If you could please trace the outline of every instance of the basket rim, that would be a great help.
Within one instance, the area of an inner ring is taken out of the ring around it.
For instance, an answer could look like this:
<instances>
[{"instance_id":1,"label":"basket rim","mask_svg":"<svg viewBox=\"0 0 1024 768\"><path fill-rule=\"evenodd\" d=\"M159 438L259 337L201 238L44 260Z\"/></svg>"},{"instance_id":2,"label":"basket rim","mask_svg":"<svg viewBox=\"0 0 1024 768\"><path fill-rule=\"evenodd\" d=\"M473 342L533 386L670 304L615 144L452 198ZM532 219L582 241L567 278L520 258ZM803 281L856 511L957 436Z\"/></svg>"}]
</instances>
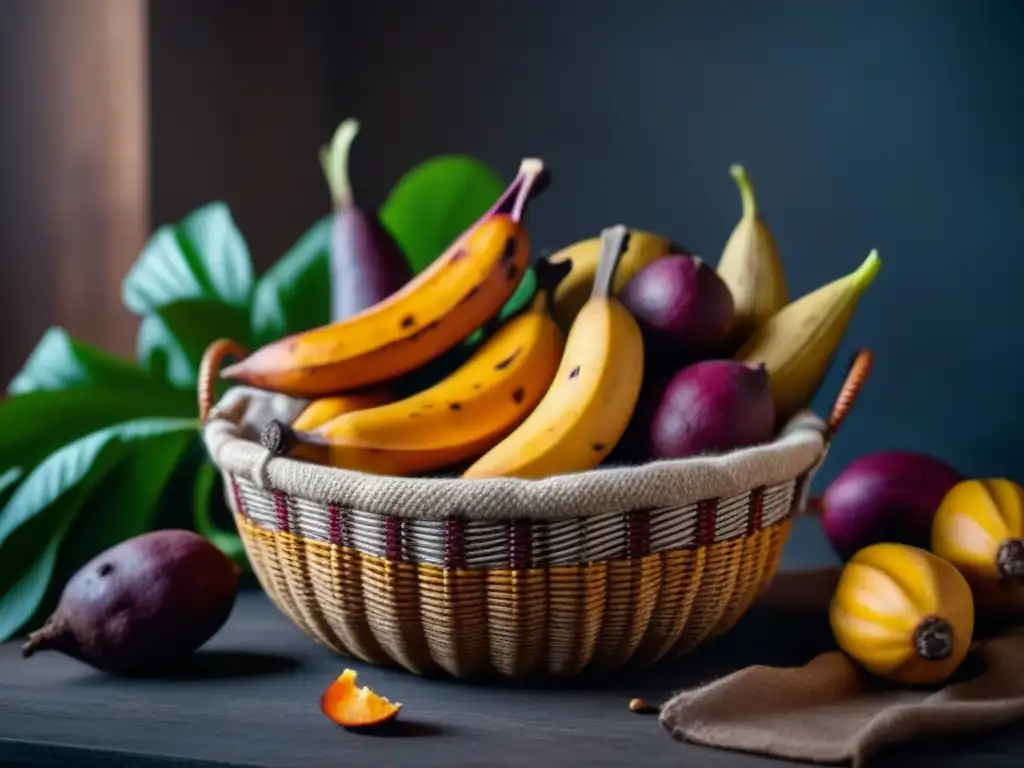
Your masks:
<instances>
[{"instance_id":1,"label":"basket rim","mask_svg":"<svg viewBox=\"0 0 1024 768\"><path fill-rule=\"evenodd\" d=\"M468 480L456 477L396 477L375 475L274 456L254 438L269 418L292 419L307 402L249 387L235 387L228 391L211 413L202 434L211 459L222 472L266 490L280 491L292 497L318 504L419 520L442 520L455 516L470 520L492 520L518 518L552 520L673 507L724 498L791 481L817 468L824 459L828 443L828 426L811 410L796 414L773 441L723 454L651 462L636 466L604 467L583 472L540 479L498 478Z\"/></svg>"}]
</instances>

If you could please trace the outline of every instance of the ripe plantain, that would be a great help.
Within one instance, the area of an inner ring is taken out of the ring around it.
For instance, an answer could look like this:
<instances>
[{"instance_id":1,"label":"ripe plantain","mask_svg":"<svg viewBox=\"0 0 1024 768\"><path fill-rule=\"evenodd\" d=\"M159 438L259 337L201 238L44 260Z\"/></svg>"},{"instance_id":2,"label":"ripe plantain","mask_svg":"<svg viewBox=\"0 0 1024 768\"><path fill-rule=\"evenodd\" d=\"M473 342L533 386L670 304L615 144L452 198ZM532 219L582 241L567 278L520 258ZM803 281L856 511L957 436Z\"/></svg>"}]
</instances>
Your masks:
<instances>
[{"instance_id":1,"label":"ripe plantain","mask_svg":"<svg viewBox=\"0 0 1024 768\"><path fill-rule=\"evenodd\" d=\"M776 423L781 425L799 410L808 407L826 375L860 299L879 271L882 263L876 250L872 250L858 269L813 291L790 303L763 325L736 354L736 359L748 363L763 363L767 367L776 411Z\"/></svg>"},{"instance_id":2,"label":"ripe plantain","mask_svg":"<svg viewBox=\"0 0 1024 768\"><path fill-rule=\"evenodd\" d=\"M572 271L555 292L552 313L564 333L568 334L575 318L590 296L601 251L601 238L594 237L577 242L558 251L549 258L552 263L572 262ZM614 282L614 292L618 293L633 276L658 258L671 252L684 252L682 248L674 244L666 237L640 230L630 230L627 251L622 255Z\"/></svg>"},{"instance_id":3,"label":"ripe plantain","mask_svg":"<svg viewBox=\"0 0 1024 768\"><path fill-rule=\"evenodd\" d=\"M619 225L602 231L600 260L591 295L573 322L554 381L540 403L514 432L480 458L463 473L464 478L508 476L532 478L588 470L598 465L622 437L633 414L640 392L644 367L643 343L639 326L625 307L612 296L613 278L629 237L626 227Z\"/></svg>"},{"instance_id":4,"label":"ripe plantain","mask_svg":"<svg viewBox=\"0 0 1024 768\"><path fill-rule=\"evenodd\" d=\"M730 335L733 343L738 346L747 340L750 335L788 302L789 297L787 283L777 244L759 212L753 186L742 165L732 165L729 172L738 185L742 200L743 212L725 246L716 271L729 288L734 300L734 320Z\"/></svg>"},{"instance_id":5,"label":"ripe plantain","mask_svg":"<svg viewBox=\"0 0 1024 768\"><path fill-rule=\"evenodd\" d=\"M290 425L294 430L303 431L312 430L343 414L386 404L394 399L390 389L383 387L379 387L319 398L309 403Z\"/></svg>"},{"instance_id":6,"label":"ripe plantain","mask_svg":"<svg viewBox=\"0 0 1024 768\"><path fill-rule=\"evenodd\" d=\"M274 420L261 434L262 444L273 453L364 472L406 476L441 468L478 456L506 436L539 402L552 379L562 354L563 336L548 312L550 288L538 291L531 305L496 331L464 365L436 385L400 401L378 407L346 413L308 432L295 431ZM551 281L568 271L539 262L536 269Z\"/></svg>"},{"instance_id":7,"label":"ripe plantain","mask_svg":"<svg viewBox=\"0 0 1024 768\"><path fill-rule=\"evenodd\" d=\"M499 311L521 280L529 261L530 241L522 220L528 201L542 189L546 181L543 164L539 159L524 159L516 178L495 205L426 269L391 296L348 318L267 344L242 361L223 370L222 376L248 385L299 397L316 397L378 384L412 371L451 349Z\"/></svg>"}]
</instances>

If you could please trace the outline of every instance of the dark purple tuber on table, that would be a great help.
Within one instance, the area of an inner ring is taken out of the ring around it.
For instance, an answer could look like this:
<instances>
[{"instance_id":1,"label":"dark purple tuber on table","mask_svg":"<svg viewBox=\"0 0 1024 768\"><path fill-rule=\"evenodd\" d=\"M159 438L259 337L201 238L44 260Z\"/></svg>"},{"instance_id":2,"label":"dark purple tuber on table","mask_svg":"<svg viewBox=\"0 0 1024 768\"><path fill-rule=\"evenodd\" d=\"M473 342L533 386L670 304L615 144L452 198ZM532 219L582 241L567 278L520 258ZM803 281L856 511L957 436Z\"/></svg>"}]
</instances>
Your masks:
<instances>
[{"instance_id":1,"label":"dark purple tuber on table","mask_svg":"<svg viewBox=\"0 0 1024 768\"><path fill-rule=\"evenodd\" d=\"M40 629L30 635L21 649L25 658L44 650L56 650L100 670L117 675L145 675L168 671L208 641L225 623L235 603L240 571L237 565L214 545L190 530L158 530L130 538L101 553L77 571L66 584L57 608Z\"/></svg>"},{"instance_id":2,"label":"dark purple tuber on table","mask_svg":"<svg viewBox=\"0 0 1024 768\"><path fill-rule=\"evenodd\" d=\"M821 496L810 503L811 510L819 513L824 533L838 556L844 561L866 546L885 541L929 548L933 518L945 494L963 478L957 470L945 462L923 453L903 451L882 451L863 456L845 467Z\"/></svg>"},{"instance_id":3,"label":"dark purple tuber on table","mask_svg":"<svg viewBox=\"0 0 1024 768\"><path fill-rule=\"evenodd\" d=\"M329 145L321 149L320 161L331 192L333 211L330 262L331 288L331 321L337 321L350 317L380 302L405 285L412 277L407 261L400 247L375 215L359 207L355 200L348 172L349 151L359 129L358 120L348 119L339 125Z\"/></svg>"}]
</instances>

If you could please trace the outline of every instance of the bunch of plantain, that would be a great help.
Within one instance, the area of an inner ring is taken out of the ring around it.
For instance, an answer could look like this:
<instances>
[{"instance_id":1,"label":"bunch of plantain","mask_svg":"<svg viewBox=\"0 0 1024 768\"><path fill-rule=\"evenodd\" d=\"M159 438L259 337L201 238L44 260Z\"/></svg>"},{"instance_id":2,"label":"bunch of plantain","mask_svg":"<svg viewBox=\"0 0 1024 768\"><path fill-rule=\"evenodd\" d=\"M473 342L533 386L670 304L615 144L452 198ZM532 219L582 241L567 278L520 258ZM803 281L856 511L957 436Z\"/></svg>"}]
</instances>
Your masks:
<instances>
[{"instance_id":1,"label":"bunch of plantain","mask_svg":"<svg viewBox=\"0 0 1024 768\"><path fill-rule=\"evenodd\" d=\"M347 411L313 428L304 430L272 420L264 429L260 440L273 453L375 474L410 475L445 468L479 455L510 433L538 404L551 382L562 355L563 336L548 311L550 291L565 271L538 264L540 287L531 305L497 330L467 362L437 384L404 399L374 407Z\"/></svg>"},{"instance_id":2,"label":"bunch of plantain","mask_svg":"<svg viewBox=\"0 0 1024 768\"><path fill-rule=\"evenodd\" d=\"M826 374L859 303L882 264L874 250L858 269L792 301L777 244L758 208L752 183L741 165L730 167L742 200L742 214L726 242L719 264L714 269L664 235L619 224L562 248L547 258L531 258L531 240L524 221L528 205L549 183L543 161L527 157L503 195L425 270L386 297L320 327L269 344L222 371L226 379L310 401L291 424L273 420L262 429L261 444L274 455L374 474L413 476L440 472L474 481L498 477L538 478L590 470L603 464L668 459L732 449L772 438L791 416L809 405ZM524 289L527 272L537 286L532 302L518 310L502 310L512 293Z\"/></svg>"}]
</instances>

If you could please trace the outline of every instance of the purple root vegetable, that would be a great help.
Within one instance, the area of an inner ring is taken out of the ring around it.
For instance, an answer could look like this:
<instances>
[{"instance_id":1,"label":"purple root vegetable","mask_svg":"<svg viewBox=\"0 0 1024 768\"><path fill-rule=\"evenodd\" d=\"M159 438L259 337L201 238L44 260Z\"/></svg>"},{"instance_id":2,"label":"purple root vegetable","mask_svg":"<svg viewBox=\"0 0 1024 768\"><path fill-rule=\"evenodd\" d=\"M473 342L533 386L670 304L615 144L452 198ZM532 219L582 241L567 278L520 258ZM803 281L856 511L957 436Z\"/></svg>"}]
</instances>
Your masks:
<instances>
[{"instance_id":1,"label":"purple root vegetable","mask_svg":"<svg viewBox=\"0 0 1024 768\"><path fill-rule=\"evenodd\" d=\"M646 429L649 455L656 459L672 459L710 453L719 453L766 442L772 439L774 432L774 409L767 371L763 365L754 365L728 360L710 360L693 364L674 375L654 396Z\"/></svg>"},{"instance_id":2,"label":"purple root vegetable","mask_svg":"<svg viewBox=\"0 0 1024 768\"><path fill-rule=\"evenodd\" d=\"M108 673L123 675L137 675L163 672L198 649L222 627L234 606L240 570L225 554L201 536L187 530L161 530L130 538L104 551L78 570L65 586L57 608L38 631L31 633L22 648L23 656L28 657L39 651L55 650Z\"/></svg>"},{"instance_id":3,"label":"purple root vegetable","mask_svg":"<svg viewBox=\"0 0 1024 768\"><path fill-rule=\"evenodd\" d=\"M619 294L620 299L637 320L644 334L647 359L660 365L678 368L681 363L708 357L721 348L728 336L734 317L734 303L730 290L714 270L695 255L670 254L659 258L632 277Z\"/></svg>"},{"instance_id":4,"label":"purple root vegetable","mask_svg":"<svg viewBox=\"0 0 1024 768\"><path fill-rule=\"evenodd\" d=\"M374 305L391 295L407 283L412 277L408 263L400 247L374 214L361 209L355 202L348 171L349 152L360 126L356 119L347 119L339 125L329 145L321 150L321 163L330 188L334 212L333 218L330 261L331 287L331 321L342 320Z\"/></svg>"},{"instance_id":5,"label":"purple root vegetable","mask_svg":"<svg viewBox=\"0 0 1024 768\"><path fill-rule=\"evenodd\" d=\"M963 478L958 471L945 462L926 454L902 451L884 451L866 455L849 464L832 482L821 496L810 503L811 508L819 513L824 532L838 556L845 561L862 548L878 542L893 542L928 548L933 517L945 494Z\"/></svg>"}]
</instances>

